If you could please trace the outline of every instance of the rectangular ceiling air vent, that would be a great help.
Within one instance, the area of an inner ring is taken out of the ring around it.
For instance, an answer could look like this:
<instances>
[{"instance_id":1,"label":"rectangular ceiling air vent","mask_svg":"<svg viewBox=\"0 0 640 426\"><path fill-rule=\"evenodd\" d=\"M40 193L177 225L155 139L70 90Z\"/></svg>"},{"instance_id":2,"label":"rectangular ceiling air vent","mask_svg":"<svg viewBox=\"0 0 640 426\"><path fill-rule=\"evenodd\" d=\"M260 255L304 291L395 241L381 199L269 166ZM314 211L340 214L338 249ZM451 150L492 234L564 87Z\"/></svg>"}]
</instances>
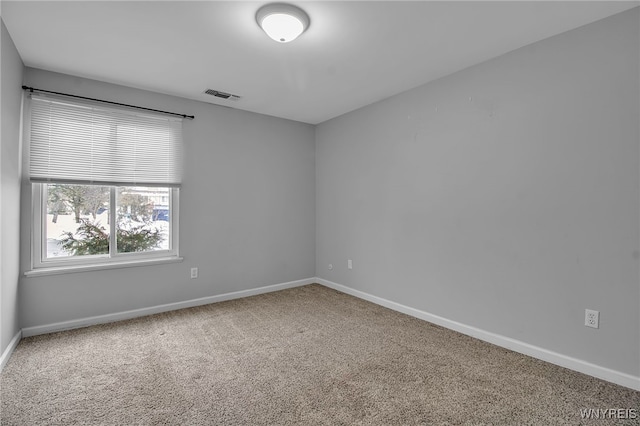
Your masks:
<instances>
[{"instance_id":1,"label":"rectangular ceiling air vent","mask_svg":"<svg viewBox=\"0 0 640 426\"><path fill-rule=\"evenodd\" d=\"M203 92L206 94L217 97L222 99L236 101L242 98L238 95L236 95L216 90L210 89L208 89Z\"/></svg>"}]
</instances>

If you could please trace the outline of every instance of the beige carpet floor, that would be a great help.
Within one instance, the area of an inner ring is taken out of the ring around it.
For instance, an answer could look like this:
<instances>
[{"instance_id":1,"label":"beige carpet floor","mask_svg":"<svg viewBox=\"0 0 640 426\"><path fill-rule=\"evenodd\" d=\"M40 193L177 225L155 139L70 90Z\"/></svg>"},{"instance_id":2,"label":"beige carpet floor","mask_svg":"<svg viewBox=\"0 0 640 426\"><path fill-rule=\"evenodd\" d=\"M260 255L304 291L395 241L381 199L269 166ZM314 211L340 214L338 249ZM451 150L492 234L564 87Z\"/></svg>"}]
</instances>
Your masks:
<instances>
[{"instance_id":1,"label":"beige carpet floor","mask_svg":"<svg viewBox=\"0 0 640 426\"><path fill-rule=\"evenodd\" d=\"M516 425L639 424L639 419L613 420L581 420L580 409L605 408L640 409L640 393L503 349L315 284L292 289L115 323L27 338L22 340L0 376L1 424L6 425L329 425Z\"/></svg>"}]
</instances>

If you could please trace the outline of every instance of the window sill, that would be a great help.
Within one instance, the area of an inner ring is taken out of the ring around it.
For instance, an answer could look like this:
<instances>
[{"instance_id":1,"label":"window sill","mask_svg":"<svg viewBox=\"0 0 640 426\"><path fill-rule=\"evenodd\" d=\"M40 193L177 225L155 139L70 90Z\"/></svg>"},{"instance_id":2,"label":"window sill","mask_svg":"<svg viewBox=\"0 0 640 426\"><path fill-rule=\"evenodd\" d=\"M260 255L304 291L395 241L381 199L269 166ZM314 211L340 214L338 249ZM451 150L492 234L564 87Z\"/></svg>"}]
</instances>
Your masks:
<instances>
[{"instance_id":1,"label":"window sill","mask_svg":"<svg viewBox=\"0 0 640 426\"><path fill-rule=\"evenodd\" d=\"M46 267L29 270L23 274L27 277L33 277L74 273L91 271L113 269L118 269L132 267L147 266L161 264L178 263L184 260L182 257L172 256L164 257L149 259L142 259L122 261L117 261L99 264L81 265L70 265L51 267Z\"/></svg>"}]
</instances>

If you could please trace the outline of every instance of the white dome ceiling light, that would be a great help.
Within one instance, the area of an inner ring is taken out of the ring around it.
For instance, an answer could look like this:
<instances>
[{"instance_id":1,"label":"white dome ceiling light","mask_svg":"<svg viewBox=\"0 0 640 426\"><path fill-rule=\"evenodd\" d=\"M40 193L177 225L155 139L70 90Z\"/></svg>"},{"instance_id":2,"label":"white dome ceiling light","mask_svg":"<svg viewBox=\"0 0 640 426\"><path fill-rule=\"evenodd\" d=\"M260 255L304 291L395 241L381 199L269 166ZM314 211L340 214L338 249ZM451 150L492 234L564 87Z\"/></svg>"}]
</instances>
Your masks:
<instances>
[{"instance_id":1,"label":"white dome ceiling light","mask_svg":"<svg viewBox=\"0 0 640 426\"><path fill-rule=\"evenodd\" d=\"M258 10L256 14L256 21L269 37L278 42L282 43L286 43L295 39L308 28L310 21L308 15L301 9L293 5L281 3L266 4Z\"/></svg>"}]
</instances>

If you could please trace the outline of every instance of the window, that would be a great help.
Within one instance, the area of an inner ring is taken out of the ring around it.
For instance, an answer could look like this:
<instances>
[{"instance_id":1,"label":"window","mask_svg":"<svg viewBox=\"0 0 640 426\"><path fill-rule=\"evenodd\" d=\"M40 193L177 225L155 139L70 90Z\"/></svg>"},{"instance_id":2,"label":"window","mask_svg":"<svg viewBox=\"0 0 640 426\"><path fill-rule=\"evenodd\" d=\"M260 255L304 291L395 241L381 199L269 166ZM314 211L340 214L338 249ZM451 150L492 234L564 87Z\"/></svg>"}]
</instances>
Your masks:
<instances>
[{"instance_id":1,"label":"window","mask_svg":"<svg viewBox=\"0 0 640 426\"><path fill-rule=\"evenodd\" d=\"M42 261L60 261L67 258L112 257L127 253L143 254L173 253L171 204L168 200L174 198L172 188L53 184L41 184L42 215Z\"/></svg>"},{"instance_id":2,"label":"window","mask_svg":"<svg viewBox=\"0 0 640 426\"><path fill-rule=\"evenodd\" d=\"M33 192L33 269L53 267L117 264L178 257L178 194L181 178L182 120L159 115L109 108L87 103L71 102L64 98L31 94L30 104L29 169Z\"/></svg>"}]
</instances>

